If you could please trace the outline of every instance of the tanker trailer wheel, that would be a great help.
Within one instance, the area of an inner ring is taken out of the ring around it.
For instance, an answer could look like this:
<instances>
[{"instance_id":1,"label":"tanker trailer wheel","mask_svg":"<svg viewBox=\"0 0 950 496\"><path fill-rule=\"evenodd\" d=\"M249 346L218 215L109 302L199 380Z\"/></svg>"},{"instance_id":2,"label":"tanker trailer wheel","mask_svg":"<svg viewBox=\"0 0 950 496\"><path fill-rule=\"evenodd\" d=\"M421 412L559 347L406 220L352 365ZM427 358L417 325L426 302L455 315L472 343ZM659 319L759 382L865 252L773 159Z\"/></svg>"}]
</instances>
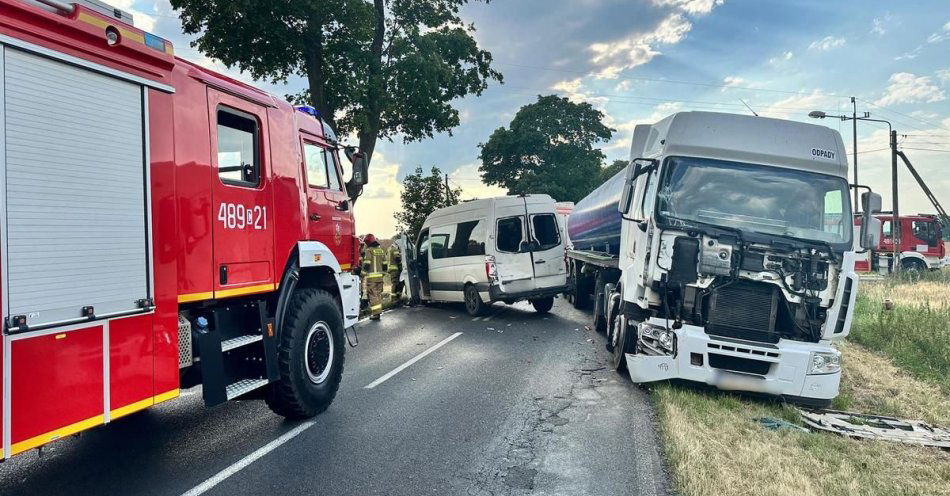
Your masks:
<instances>
[{"instance_id":1,"label":"tanker trailer wheel","mask_svg":"<svg viewBox=\"0 0 950 496\"><path fill-rule=\"evenodd\" d=\"M277 355L280 379L271 385L266 401L271 410L284 417L297 419L312 417L325 411L333 401L339 387L344 366L345 342L342 315L334 297L324 290L313 288L297 289L290 302L285 322L280 334Z\"/></svg>"}]
</instances>

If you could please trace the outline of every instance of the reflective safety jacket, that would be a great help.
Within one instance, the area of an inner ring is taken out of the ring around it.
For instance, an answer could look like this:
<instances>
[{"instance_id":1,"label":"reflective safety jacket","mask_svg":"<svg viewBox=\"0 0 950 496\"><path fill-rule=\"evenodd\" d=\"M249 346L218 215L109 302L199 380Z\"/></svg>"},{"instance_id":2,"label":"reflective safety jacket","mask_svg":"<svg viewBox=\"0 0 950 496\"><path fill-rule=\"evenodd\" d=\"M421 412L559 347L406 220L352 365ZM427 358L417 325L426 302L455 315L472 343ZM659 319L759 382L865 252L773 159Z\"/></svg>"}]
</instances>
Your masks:
<instances>
[{"instance_id":1,"label":"reflective safety jacket","mask_svg":"<svg viewBox=\"0 0 950 496\"><path fill-rule=\"evenodd\" d=\"M387 269L386 253L380 246L372 247L364 246L361 254L362 272L368 277L373 274L383 274Z\"/></svg>"}]
</instances>

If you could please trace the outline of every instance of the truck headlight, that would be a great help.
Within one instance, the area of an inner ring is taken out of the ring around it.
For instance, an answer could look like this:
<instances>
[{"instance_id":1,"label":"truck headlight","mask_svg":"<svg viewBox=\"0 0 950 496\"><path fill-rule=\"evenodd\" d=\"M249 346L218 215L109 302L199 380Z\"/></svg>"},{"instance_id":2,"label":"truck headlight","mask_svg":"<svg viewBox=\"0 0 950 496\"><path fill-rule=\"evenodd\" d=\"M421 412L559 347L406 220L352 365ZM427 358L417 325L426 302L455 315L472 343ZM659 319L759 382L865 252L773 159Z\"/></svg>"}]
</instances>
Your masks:
<instances>
[{"instance_id":1,"label":"truck headlight","mask_svg":"<svg viewBox=\"0 0 950 496\"><path fill-rule=\"evenodd\" d=\"M810 360L808 372L809 375L828 374L838 373L841 368L840 357L840 353L836 352L812 352L810 356Z\"/></svg>"}]
</instances>

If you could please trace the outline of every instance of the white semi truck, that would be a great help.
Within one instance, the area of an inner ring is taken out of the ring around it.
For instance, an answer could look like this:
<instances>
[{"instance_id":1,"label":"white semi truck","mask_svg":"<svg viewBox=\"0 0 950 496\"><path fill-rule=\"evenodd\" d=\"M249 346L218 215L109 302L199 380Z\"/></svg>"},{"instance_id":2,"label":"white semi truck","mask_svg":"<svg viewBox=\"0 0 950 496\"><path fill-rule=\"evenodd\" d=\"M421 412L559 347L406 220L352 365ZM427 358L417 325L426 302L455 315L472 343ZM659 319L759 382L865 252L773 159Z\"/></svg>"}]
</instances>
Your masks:
<instances>
[{"instance_id":1,"label":"white semi truck","mask_svg":"<svg viewBox=\"0 0 950 496\"><path fill-rule=\"evenodd\" d=\"M593 301L595 327L606 332L614 369L626 369L636 384L678 378L726 389L763 393L814 406L826 406L838 394L841 368L840 353L833 344L849 334L858 282L854 269L855 253L875 244L880 222L870 214L881 210L881 197L867 190L862 196L864 216L859 242L854 241L846 152L838 132L826 127L777 119L704 112L683 112L635 129L629 166L577 204L567 223L572 246L566 255L572 291L567 296L578 308Z\"/></svg>"}]
</instances>

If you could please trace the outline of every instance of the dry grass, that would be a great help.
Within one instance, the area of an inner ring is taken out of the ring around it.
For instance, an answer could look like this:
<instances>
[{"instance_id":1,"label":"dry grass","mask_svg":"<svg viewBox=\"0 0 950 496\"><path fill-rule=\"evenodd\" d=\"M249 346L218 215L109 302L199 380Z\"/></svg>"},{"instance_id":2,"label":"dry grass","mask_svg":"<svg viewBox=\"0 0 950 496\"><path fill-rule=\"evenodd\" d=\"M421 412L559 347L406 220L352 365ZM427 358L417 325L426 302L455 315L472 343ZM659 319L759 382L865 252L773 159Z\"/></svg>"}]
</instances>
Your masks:
<instances>
[{"instance_id":1,"label":"dry grass","mask_svg":"<svg viewBox=\"0 0 950 496\"><path fill-rule=\"evenodd\" d=\"M853 440L829 434L766 430L754 420L759 417L777 417L798 423L796 409L780 404L676 384L659 384L653 390L665 442L666 454L678 493L691 496L720 495L950 495L950 451L874 441ZM880 282L862 282L852 338L870 348L854 343L841 344L844 370L840 395L834 406L841 409L924 420L947 426L950 421L950 277L939 273L924 275L926 280L890 279ZM897 307L891 312L881 312L881 300L891 298Z\"/></svg>"}]
</instances>

